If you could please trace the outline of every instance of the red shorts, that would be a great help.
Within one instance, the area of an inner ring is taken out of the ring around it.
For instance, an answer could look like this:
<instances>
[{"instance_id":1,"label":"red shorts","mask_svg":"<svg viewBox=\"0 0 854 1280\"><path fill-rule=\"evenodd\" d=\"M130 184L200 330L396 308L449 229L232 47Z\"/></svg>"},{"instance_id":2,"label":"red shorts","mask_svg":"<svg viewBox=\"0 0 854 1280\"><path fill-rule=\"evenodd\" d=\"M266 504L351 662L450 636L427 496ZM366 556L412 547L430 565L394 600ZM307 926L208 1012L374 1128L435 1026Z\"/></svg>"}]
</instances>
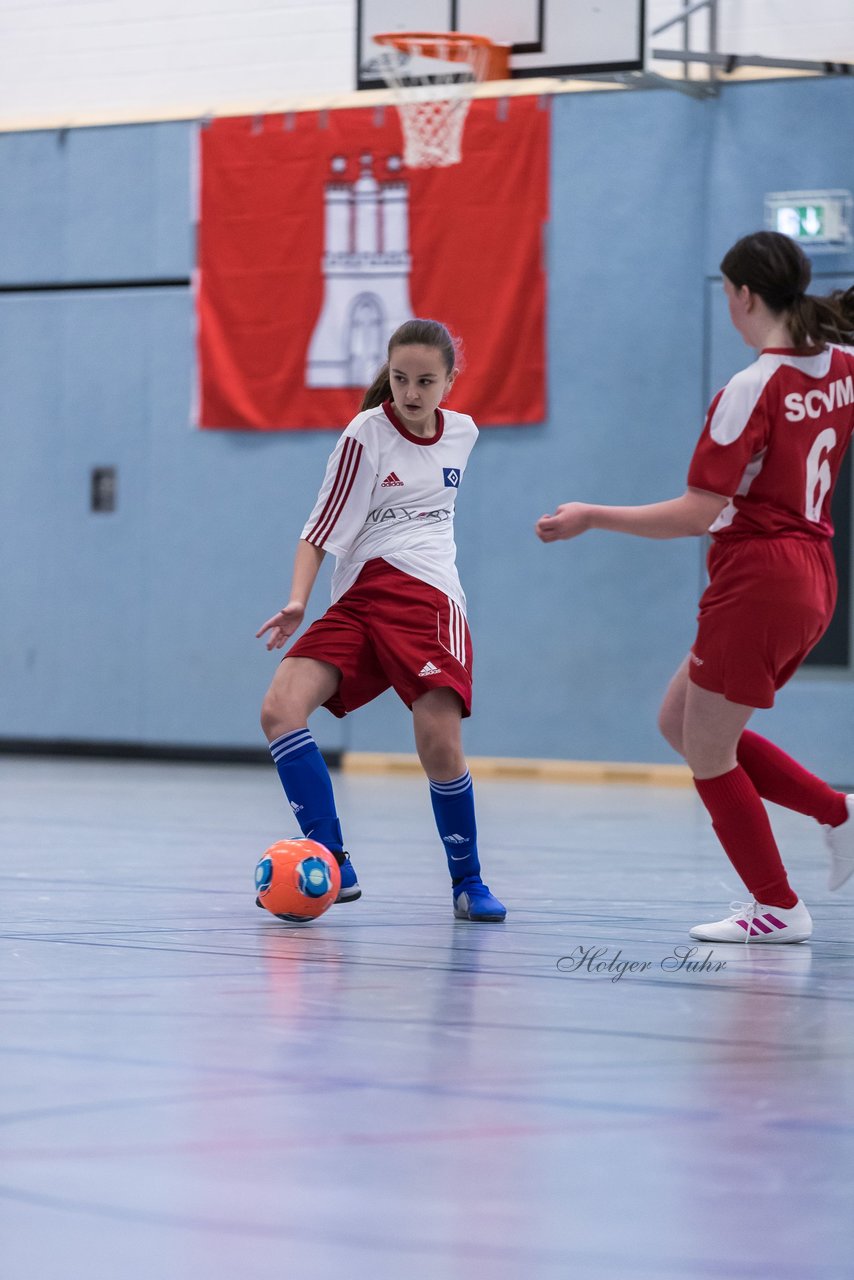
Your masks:
<instances>
[{"instance_id":1,"label":"red shorts","mask_svg":"<svg viewBox=\"0 0 854 1280\"><path fill-rule=\"evenodd\" d=\"M454 688L463 702L463 717L470 716L472 696L472 650L469 630L461 607L438 589L398 570L379 558L366 563L354 585L292 646L285 657L313 658L336 667L342 674L337 693L323 705L339 718L376 698L391 686L407 706L436 686Z\"/></svg>"},{"instance_id":2,"label":"red shorts","mask_svg":"<svg viewBox=\"0 0 854 1280\"><path fill-rule=\"evenodd\" d=\"M751 539L713 542L708 559L710 581L700 601L697 638L690 655L690 680L701 688L724 695L729 701L757 708L772 707L776 693L791 677L828 627L835 607L837 587L834 561L829 540L788 538Z\"/></svg>"}]
</instances>

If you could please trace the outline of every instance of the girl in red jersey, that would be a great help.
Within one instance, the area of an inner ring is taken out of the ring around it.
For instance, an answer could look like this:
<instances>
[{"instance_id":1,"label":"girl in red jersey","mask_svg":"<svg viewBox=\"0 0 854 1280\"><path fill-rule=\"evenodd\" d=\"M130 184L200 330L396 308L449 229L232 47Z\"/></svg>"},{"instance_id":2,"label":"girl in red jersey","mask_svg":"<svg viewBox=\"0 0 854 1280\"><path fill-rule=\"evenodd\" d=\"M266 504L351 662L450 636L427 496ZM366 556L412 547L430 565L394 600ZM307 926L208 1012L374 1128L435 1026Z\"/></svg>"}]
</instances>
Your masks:
<instances>
[{"instance_id":1,"label":"girl in red jersey","mask_svg":"<svg viewBox=\"0 0 854 1280\"><path fill-rule=\"evenodd\" d=\"M721 844L753 898L725 919L693 928L690 936L704 941L799 942L811 936L810 912L790 886L762 800L769 800L814 818L824 826L831 862L829 888L838 889L854 872L854 798L835 791L765 739L745 728L755 708L767 708L826 630L837 599L829 503L854 426L854 289L822 299L806 294L812 268L797 244L777 232L759 232L737 241L720 263L732 322L747 344L761 352L754 364L734 376L713 401L689 468L687 492L673 500L635 508L568 503L540 519L535 529L543 542L572 538L594 527L659 539L710 533L709 583L700 601L696 643L672 679L658 719L663 736L686 759Z\"/></svg>"},{"instance_id":2,"label":"girl in red jersey","mask_svg":"<svg viewBox=\"0 0 854 1280\"><path fill-rule=\"evenodd\" d=\"M481 880L472 783L461 748L461 720L471 712L471 640L465 616L465 598L456 569L453 524L456 496L479 431L469 416L439 407L457 377L455 345L447 329L436 321L415 319L402 324L390 339L387 360L331 455L319 496L298 543L289 601L255 633L268 636L267 649L281 649L299 627L321 563L328 550L336 556L330 609L294 644L278 668L263 703L262 722L284 790L304 835L328 847L341 866L342 886L338 901L356 900L361 892L352 862L345 851L328 769L307 726L308 716L323 704L339 718L392 687L413 713L416 749L429 781L432 807L451 873L454 917L474 921L503 921L507 911Z\"/></svg>"}]
</instances>

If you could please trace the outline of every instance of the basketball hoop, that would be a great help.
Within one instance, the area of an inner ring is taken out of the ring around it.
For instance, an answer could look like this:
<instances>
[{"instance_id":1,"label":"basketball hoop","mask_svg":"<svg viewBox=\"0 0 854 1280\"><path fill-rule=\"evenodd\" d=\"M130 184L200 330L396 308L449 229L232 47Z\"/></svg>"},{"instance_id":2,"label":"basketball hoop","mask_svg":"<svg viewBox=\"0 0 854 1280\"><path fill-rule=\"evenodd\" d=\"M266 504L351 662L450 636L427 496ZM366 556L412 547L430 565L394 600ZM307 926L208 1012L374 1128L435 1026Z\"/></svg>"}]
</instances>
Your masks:
<instances>
[{"instance_id":1,"label":"basketball hoop","mask_svg":"<svg viewBox=\"0 0 854 1280\"><path fill-rule=\"evenodd\" d=\"M388 32L371 37L382 49L379 61L381 73L394 93L404 135L404 163L409 167L449 166L460 162L462 135L475 83L508 77L509 46L497 44L485 37L454 32Z\"/></svg>"}]
</instances>

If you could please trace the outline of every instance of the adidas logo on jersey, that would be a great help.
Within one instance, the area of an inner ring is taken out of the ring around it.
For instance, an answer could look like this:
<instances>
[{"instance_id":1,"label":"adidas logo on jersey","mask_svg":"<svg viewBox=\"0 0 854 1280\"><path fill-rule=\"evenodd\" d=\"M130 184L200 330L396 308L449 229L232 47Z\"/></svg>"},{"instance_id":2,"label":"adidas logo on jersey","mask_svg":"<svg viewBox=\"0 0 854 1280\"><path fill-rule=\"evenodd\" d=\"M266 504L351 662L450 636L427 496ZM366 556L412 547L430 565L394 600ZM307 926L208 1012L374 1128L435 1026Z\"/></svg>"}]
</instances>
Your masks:
<instances>
[{"instance_id":1,"label":"adidas logo on jersey","mask_svg":"<svg viewBox=\"0 0 854 1280\"><path fill-rule=\"evenodd\" d=\"M440 669L430 662L427 662L418 674L421 677L430 676L440 674Z\"/></svg>"},{"instance_id":2,"label":"adidas logo on jersey","mask_svg":"<svg viewBox=\"0 0 854 1280\"><path fill-rule=\"evenodd\" d=\"M302 810L304 806L300 804L295 801L291 801L290 805L295 815Z\"/></svg>"},{"instance_id":3,"label":"adidas logo on jersey","mask_svg":"<svg viewBox=\"0 0 854 1280\"><path fill-rule=\"evenodd\" d=\"M382 483L380 487L386 488L387 487L403 487L403 482L397 477L396 473L391 472Z\"/></svg>"},{"instance_id":4,"label":"adidas logo on jersey","mask_svg":"<svg viewBox=\"0 0 854 1280\"><path fill-rule=\"evenodd\" d=\"M469 843L469 839L458 834L452 834L442 838L444 843L458 845Z\"/></svg>"}]
</instances>

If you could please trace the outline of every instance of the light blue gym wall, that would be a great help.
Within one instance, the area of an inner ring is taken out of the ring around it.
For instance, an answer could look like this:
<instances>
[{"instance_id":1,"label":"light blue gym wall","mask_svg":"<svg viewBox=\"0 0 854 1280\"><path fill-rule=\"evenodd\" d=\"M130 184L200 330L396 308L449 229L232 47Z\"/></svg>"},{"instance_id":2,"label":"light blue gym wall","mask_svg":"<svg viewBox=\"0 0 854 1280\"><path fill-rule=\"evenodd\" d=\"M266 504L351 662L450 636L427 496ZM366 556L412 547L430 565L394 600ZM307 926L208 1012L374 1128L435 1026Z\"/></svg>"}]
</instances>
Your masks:
<instances>
[{"instance_id":1,"label":"light blue gym wall","mask_svg":"<svg viewBox=\"0 0 854 1280\"><path fill-rule=\"evenodd\" d=\"M287 594L293 548L334 439L333 433L204 433L191 430L193 321L190 291L179 282L192 272L191 126L175 124L0 135L0 411L3 417L0 492L0 737L229 746L258 746L257 707L276 662L252 634ZM854 154L846 144L854 86L831 80L732 86L707 103L671 91L571 94L553 100L552 220L549 230L549 417L544 426L484 430L460 495L457 538L476 646L476 702L465 740L471 754L651 761L674 759L655 731L655 712L666 681L689 645L703 570L698 541L655 543L601 534L545 548L532 535L535 518L561 500L650 501L679 493L709 393L751 355L715 324L715 266L731 240L762 223L764 191L807 186L854 187ZM810 745L813 766L840 780L851 778L854 689L849 679L807 676L792 685L769 718L781 740ZM410 717L391 694L341 724L320 711L313 726L322 746L355 750L411 751ZM108 463L119 467L119 511L111 517L88 511L88 470ZM9 292L7 287L123 281L119 288ZM836 255L820 268L854 272L854 257ZM329 589L325 572L313 603L319 612ZM464 377L454 399L465 408Z\"/></svg>"}]
</instances>

